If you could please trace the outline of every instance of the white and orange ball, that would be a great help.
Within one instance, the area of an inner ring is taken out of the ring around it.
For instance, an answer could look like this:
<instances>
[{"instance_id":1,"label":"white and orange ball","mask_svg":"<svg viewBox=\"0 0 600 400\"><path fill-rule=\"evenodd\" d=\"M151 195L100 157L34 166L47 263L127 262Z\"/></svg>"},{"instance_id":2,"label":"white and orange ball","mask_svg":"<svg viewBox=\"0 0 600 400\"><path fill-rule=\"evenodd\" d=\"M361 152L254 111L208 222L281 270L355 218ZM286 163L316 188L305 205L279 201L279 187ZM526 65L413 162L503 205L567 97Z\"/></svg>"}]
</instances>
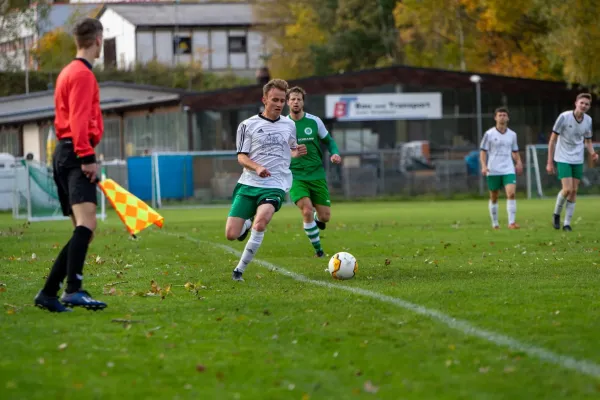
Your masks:
<instances>
[{"instance_id":1,"label":"white and orange ball","mask_svg":"<svg viewBox=\"0 0 600 400\"><path fill-rule=\"evenodd\" d=\"M344 280L352 279L355 275L358 269L358 264L356 258L351 254L347 252L338 252L332 256L329 262L328 266L328 270L331 275L334 279Z\"/></svg>"}]
</instances>

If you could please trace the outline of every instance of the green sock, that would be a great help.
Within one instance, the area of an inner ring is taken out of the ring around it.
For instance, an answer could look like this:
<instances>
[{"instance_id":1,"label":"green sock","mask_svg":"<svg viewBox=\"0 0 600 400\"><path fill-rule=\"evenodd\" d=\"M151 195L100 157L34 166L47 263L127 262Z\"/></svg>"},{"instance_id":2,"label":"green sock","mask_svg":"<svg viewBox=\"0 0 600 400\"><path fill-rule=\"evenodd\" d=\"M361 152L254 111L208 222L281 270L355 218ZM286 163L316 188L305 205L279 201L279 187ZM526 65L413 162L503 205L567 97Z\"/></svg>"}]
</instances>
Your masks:
<instances>
[{"instance_id":1,"label":"green sock","mask_svg":"<svg viewBox=\"0 0 600 400\"><path fill-rule=\"evenodd\" d=\"M304 229L307 236L311 242L316 252L317 251L322 250L320 240L319 234L319 230L315 222L314 221L310 223L304 223Z\"/></svg>"}]
</instances>

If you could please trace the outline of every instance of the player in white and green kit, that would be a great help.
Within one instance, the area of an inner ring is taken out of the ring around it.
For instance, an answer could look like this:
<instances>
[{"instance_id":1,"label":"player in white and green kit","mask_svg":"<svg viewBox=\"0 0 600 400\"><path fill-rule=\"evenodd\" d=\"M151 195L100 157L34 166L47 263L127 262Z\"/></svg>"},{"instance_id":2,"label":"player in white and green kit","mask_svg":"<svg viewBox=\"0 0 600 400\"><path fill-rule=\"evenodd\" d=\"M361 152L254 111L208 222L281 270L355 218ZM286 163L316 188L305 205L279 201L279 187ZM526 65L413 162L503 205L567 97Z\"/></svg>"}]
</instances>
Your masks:
<instances>
[{"instance_id":1,"label":"player in white and green kit","mask_svg":"<svg viewBox=\"0 0 600 400\"><path fill-rule=\"evenodd\" d=\"M290 198L301 211L304 223L304 230L314 249L316 257L323 257L325 253L322 248L319 235L319 229L326 229L326 224L330 219L330 208L331 204L323 161L323 154L321 148L321 143L326 144L331 155L330 159L332 163L340 164L341 160L336 143L328 132L320 118L304 111L304 104L306 92L300 87L294 87L288 91L288 104L290 111L288 118L295 123L298 144L304 144L307 148L307 155L301 158L293 159L290 168L293 174L293 183L290 192Z\"/></svg>"},{"instance_id":2,"label":"player in white and green kit","mask_svg":"<svg viewBox=\"0 0 600 400\"><path fill-rule=\"evenodd\" d=\"M252 227L250 237L238 264L232 274L232 279L242 281L242 274L257 252L262 242L266 228L274 214L279 210L292 184L292 174L289 168L292 158L306 155L306 146L297 144L295 125L288 118L280 116L285 104L288 86L286 81L279 79L273 79L263 87L263 101L265 108L262 113L247 119L239 124L236 137L238 161L243 167L243 172L234 190L232 204L226 223L226 236L228 240L244 240Z\"/></svg>"},{"instance_id":3,"label":"player in white and green kit","mask_svg":"<svg viewBox=\"0 0 600 400\"><path fill-rule=\"evenodd\" d=\"M515 132L508 128L509 114L507 108L497 108L495 114L496 126L485 132L480 147L480 160L482 167L482 175L486 176L490 195L489 210L493 228L499 230L498 213L498 198L500 189L505 188L507 200L508 229L520 229L516 221L516 201L515 197L516 187L516 177L515 172L522 174L522 164L518 150L517 136Z\"/></svg>"},{"instance_id":4,"label":"player in white and green kit","mask_svg":"<svg viewBox=\"0 0 600 400\"><path fill-rule=\"evenodd\" d=\"M553 225L554 229L560 229L560 215L566 201L566 208L563 226L563 231L572 231L570 224L574 211L578 186L583 174L584 153L585 147L593 162L597 162L598 156L593 149L592 138L592 118L586 114L591 105L592 96L586 93L582 93L577 96L575 103L575 109L561 113L555 122L549 143L547 165L546 169L549 174L555 174L558 169L558 177L561 181L562 189L558 194L553 216ZM554 163L556 161L556 169Z\"/></svg>"}]
</instances>

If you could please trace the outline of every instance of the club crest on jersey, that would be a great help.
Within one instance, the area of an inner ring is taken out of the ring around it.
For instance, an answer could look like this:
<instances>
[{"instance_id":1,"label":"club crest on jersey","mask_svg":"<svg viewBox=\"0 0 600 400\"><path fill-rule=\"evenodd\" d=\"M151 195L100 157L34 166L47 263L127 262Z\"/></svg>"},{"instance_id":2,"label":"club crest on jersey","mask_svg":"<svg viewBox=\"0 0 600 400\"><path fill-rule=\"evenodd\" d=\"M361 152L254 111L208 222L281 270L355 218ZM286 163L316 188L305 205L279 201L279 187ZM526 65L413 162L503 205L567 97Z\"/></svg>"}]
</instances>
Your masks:
<instances>
[{"instance_id":1,"label":"club crest on jersey","mask_svg":"<svg viewBox=\"0 0 600 400\"><path fill-rule=\"evenodd\" d=\"M307 126L304 130L304 133L307 135L311 135L313 133L312 128L308 127Z\"/></svg>"}]
</instances>

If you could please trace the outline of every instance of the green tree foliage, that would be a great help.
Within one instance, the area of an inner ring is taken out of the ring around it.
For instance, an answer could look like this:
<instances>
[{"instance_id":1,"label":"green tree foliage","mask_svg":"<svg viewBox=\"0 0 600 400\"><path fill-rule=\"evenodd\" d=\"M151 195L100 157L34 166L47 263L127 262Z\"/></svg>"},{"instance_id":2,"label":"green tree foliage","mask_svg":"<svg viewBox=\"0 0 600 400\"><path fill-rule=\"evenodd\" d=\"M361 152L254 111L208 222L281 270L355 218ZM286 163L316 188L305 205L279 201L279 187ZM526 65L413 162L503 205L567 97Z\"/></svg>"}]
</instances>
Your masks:
<instances>
[{"instance_id":1,"label":"green tree foliage","mask_svg":"<svg viewBox=\"0 0 600 400\"><path fill-rule=\"evenodd\" d=\"M31 59L29 52L33 44L33 38L37 34L40 23L46 19L48 14L49 8L48 4L43 0L35 3L27 0L0 0L0 42L11 49L6 52L0 52L0 65L3 70L15 70L20 68L21 60L27 59Z\"/></svg>"},{"instance_id":2,"label":"green tree foliage","mask_svg":"<svg viewBox=\"0 0 600 400\"><path fill-rule=\"evenodd\" d=\"M143 65L138 65L131 70L94 70L99 82L108 81L119 81L123 82L193 90L197 91L212 90L255 84L254 79L242 78L232 74L216 74L204 71L195 66L180 65L176 67L170 67L154 62ZM25 73L21 71L0 72L0 97L25 93ZM29 71L29 87L31 92L47 90L54 85L59 70Z\"/></svg>"},{"instance_id":3,"label":"green tree foliage","mask_svg":"<svg viewBox=\"0 0 600 400\"><path fill-rule=\"evenodd\" d=\"M76 53L76 46L72 35L61 28L58 28L45 34L38 42L35 48L32 52L35 56L37 60L39 69L47 71L59 70L65 65L72 60Z\"/></svg>"},{"instance_id":4,"label":"green tree foliage","mask_svg":"<svg viewBox=\"0 0 600 400\"><path fill-rule=\"evenodd\" d=\"M560 69L563 77L566 81L583 85L598 91L600 84L600 20L599 2L593 0L533 0L536 12L546 20L552 28L547 35L538 38L552 66Z\"/></svg>"}]
</instances>

